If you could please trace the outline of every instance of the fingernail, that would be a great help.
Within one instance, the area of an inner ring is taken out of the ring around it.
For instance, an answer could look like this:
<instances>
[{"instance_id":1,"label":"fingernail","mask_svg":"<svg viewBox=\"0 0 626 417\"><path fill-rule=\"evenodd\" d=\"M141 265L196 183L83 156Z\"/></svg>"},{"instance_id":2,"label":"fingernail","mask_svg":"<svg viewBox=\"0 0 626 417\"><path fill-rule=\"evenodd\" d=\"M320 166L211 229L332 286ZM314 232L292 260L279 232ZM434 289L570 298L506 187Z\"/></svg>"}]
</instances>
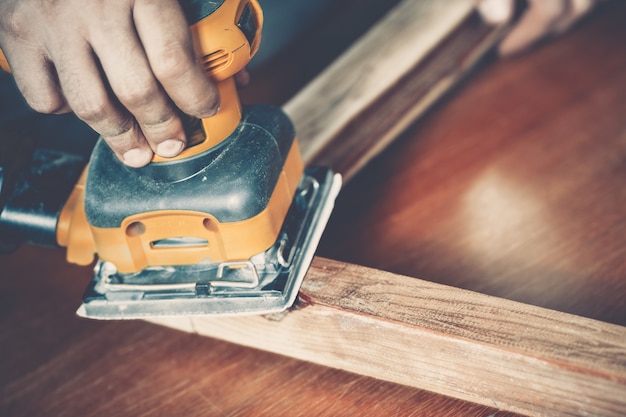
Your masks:
<instances>
[{"instance_id":1,"label":"fingernail","mask_svg":"<svg viewBox=\"0 0 626 417\"><path fill-rule=\"evenodd\" d=\"M133 167L141 167L147 165L150 161L152 157L151 153L143 149L134 148L129 150L123 154L123 162L127 165Z\"/></svg>"},{"instance_id":2,"label":"fingernail","mask_svg":"<svg viewBox=\"0 0 626 417\"><path fill-rule=\"evenodd\" d=\"M173 157L179 154L183 150L185 143L177 139L169 139L160 143L157 147L157 154L162 157Z\"/></svg>"}]
</instances>

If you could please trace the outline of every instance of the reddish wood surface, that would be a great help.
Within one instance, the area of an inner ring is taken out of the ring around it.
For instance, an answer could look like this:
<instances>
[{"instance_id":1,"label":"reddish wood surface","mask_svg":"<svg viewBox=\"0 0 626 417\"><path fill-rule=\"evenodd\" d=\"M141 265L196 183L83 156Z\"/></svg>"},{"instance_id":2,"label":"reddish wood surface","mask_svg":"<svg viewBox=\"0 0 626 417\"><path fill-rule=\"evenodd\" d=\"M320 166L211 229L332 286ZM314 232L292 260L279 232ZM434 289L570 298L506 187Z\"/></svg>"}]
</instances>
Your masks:
<instances>
[{"instance_id":1,"label":"reddish wood surface","mask_svg":"<svg viewBox=\"0 0 626 417\"><path fill-rule=\"evenodd\" d=\"M415 124L403 137L344 188L319 254L331 258L364 265L626 326L626 45L625 4L616 1L572 33L530 54L485 66L419 124Z\"/></svg>"},{"instance_id":2,"label":"reddish wood surface","mask_svg":"<svg viewBox=\"0 0 626 417\"><path fill-rule=\"evenodd\" d=\"M527 56L487 65L373 163L344 190L320 252L327 256L626 325L626 262L626 48L625 3L613 2L570 34ZM162 328L145 322L103 323L77 319L74 314L90 270L67 265L60 250L24 247L12 255L0 257L0 415L15 416L136 416L149 415L178 416L377 415L504 416L509 414L492 409L425 392L342 372L247 348ZM291 95L295 83L282 89L275 80L273 101ZM245 93L250 97L270 97L265 87ZM259 73L260 81L272 78L268 73Z\"/></svg>"}]
</instances>

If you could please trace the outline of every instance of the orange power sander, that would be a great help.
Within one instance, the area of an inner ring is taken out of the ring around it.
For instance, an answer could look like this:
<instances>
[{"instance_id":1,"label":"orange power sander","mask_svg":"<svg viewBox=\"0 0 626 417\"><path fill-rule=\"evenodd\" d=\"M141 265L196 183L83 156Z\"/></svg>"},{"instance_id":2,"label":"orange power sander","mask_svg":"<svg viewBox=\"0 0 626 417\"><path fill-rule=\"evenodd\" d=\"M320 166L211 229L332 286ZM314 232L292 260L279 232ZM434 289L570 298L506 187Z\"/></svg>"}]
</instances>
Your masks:
<instances>
[{"instance_id":1,"label":"orange power sander","mask_svg":"<svg viewBox=\"0 0 626 417\"><path fill-rule=\"evenodd\" d=\"M85 317L103 319L133 319L160 316L268 314L285 310L293 304L329 217L341 184L340 176L323 167L304 169L292 123L279 108L266 105L241 106L233 76L246 66L259 47L262 24L262 12L257 0L190 0L180 2L189 20L197 56L218 87L222 103L217 115L202 120L190 119L187 127L189 145L176 159L155 158L144 168L131 168L121 164L102 138L97 142L87 166L69 195L55 211L55 204L50 204L44 215L32 210L32 201L20 208L18 199L6 198L0 217L0 232L41 229L38 224L50 224L38 217L55 217L53 230L38 230L30 241L47 240L52 232L57 244L67 248L68 262L89 266L98 255L93 278L86 291L78 314Z\"/></svg>"}]
</instances>

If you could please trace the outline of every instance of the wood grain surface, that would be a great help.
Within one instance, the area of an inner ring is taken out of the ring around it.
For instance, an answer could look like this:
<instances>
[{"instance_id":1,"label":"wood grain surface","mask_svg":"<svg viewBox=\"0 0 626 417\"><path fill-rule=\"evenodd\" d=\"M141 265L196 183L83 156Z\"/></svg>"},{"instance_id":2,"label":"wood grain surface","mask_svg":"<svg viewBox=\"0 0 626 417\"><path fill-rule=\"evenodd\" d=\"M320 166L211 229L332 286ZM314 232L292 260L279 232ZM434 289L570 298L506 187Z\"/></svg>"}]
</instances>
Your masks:
<instances>
[{"instance_id":1,"label":"wood grain surface","mask_svg":"<svg viewBox=\"0 0 626 417\"><path fill-rule=\"evenodd\" d=\"M626 327L615 325L413 278L316 257L302 286L300 300L295 309L286 314L269 318L260 316L221 318L209 317L155 318L155 322L202 335L216 338L376 378L447 395L532 416L560 416L595 415L622 417L626 402Z\"/></svg>"},{"instance_id":2,"label":"wood grain surface","mask_svg":"<svg viewBox=\"0 0 626 417\"><path fill-rule=\"evenodd\" d=\"M452 83L460 77L474 61L472 51L485 49L494 43L489 36L501 27L485 25L474 9L472 0L457 0L445 2L405 0L401 2L344 53L283 107L295 124L304 161L309 164L328 166L343 176L345 181L355 173L392 140L415 118L414 113L424 109ZM408 84L398 82L415 69L423 76L413 83L418 86L410 88ZM447 48L443 48L444 41L450 37L455 38L446 43ZM405 99L399 103L392 103L393 99ZM388 109L398 109L398 113L389 113ZM479 48L486 38L487 47Z\"/></svg>"},{"instance_id":3,"label":"wood grain surface","mask_svg":"<svg viewBox=\"0 0 626 417\"><path fill-rule=\"evenodd\" d=\"M626 96L625 3L612 1L570 33L523 57L494 62L481 69L423 121L411 127L397 143L373 162L344 189L320 251L325 256L439 282L622 325L626 324L625 252ZM26 247L0 259L0 416L148 416L258 416L359 415L513 416L494 407L487 407L216 340L175 331L143 322L105 323L76 319L74 312L91 271L66 264L61 250ZM259 87L251 86L244 95L256 101L283 102L308 80L310 67L290 78L286 76L295 65L296 48L272 69L261 70L254 78L263 82ZM329 33L340 33L341 23L328 25ZM309 56L311 67L321 64ZM321 56L333 56L322 47Z\"/></svg>"}]
</instances>

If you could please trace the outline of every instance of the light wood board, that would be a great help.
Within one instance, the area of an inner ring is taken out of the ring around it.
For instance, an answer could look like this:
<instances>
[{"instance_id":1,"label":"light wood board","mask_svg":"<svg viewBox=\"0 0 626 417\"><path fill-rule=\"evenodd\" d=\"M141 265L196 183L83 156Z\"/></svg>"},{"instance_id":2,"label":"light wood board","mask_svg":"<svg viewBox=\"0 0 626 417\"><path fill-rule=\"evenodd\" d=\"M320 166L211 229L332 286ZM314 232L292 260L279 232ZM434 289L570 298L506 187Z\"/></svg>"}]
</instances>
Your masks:
<instances>
[{"instance_id":1,"label":"light wood board","mask_svg":"<svg viewBox=\"0 0 626 417\"><path fill-rule=\"evenodd\" d=\"M301 300L293 311L277 317L190 318L158 319L159 324L393 382L424 389L489 406L534 416L572 416L583 415L622 416L626 405L626 328L619 326L364 267L320 258L316 258L303 285Z\"/></svg>"},{"instance_id":2,"label":"light wood board","mask_svg":"<svg viewBox=\"0 0 626 417\"><path fill-rule=\"evenodd\" d=\"M284 109L295 124L304 159L308 164L329 166L343 175L345 183L370 160L401 134L403 130L421 116L468 72L507 30L507 24L496 26L485 25L475 9L473 0L456 0L447 2L406 0L400 3L348 50L285 105Z\"/></svg>"}]
</instances>

